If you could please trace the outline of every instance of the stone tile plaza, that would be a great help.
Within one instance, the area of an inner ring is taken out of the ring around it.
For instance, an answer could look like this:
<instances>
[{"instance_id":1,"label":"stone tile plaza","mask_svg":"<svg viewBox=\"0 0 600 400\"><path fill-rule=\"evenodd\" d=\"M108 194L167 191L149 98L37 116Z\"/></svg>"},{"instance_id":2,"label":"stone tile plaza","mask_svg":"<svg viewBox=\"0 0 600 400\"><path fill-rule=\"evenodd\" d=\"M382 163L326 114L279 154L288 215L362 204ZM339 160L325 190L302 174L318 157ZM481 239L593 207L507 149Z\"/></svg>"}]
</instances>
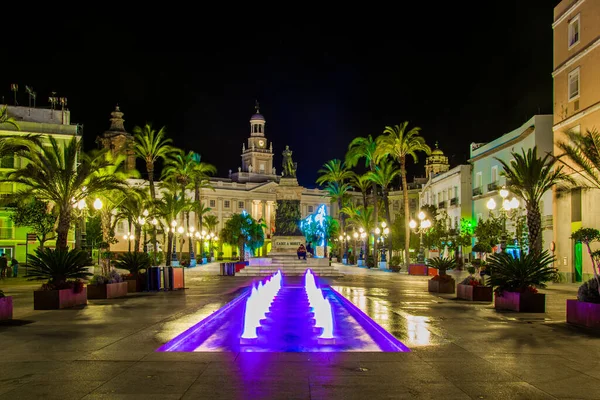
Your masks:
<instances>
[{"instance_id":1,"label":"stone tile plaza","mask_svg":"<svg viewBox=\"0 0 600 400\"><path fill-rule=\"evenodd\" d=\"M15 56L0 83L0 399L600 399L600 207L600 127L599 74L600 0L556 0L553 7L525 2L497 9L472 21L467 37L447 21L470 19L463 6L436 5L428 17L428 32L404 22L384 41L386 26L367 34L333 25L341 36L289 22L265 35L260 26L233 41L202 33L210 24L195 28L202 59L187 59L189 51L148 56L146 64L129 60L136 35L120 37L126 57L119 63L114 39L110 69L83 52L59 74L47 64L66 53L56 48L33 69ZM90 51L110 33L81 16L72 25ZM425 15L420 4L401 4L404 15ZM475 57L482 68L459 71ZM432 53L426 34L432 34L440 48ZM165 38L176 27L165 16ZM103 93L83 93L100 85ZM385 56L385 48L403 53Z\"/></svg>"}]
</instances>

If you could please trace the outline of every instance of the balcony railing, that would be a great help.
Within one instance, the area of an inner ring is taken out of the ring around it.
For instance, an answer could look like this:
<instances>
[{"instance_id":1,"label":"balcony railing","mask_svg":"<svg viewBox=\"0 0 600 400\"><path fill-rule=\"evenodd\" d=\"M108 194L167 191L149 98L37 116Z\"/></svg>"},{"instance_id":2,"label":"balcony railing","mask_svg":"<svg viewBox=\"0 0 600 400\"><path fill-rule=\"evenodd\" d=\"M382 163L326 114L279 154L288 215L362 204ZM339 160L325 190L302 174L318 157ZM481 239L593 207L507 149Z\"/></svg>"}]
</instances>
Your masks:
<instances>
[{"instance_id":1,"label":"balcony railing","mask_svg":"<svg viewBox=\"0 0 600 400\"><path fill-rule=\"evenodd\" d=\"M446 206L446 201L443 201L438 203L438 208L441 209L445 208Z\"/></svg>"},{"instance_id":2,"label":"balcony railing","mask_svg":"<svg viewBox=\"0 0 600 400\"><path fill-rule=\"evenodd\" d=\"M482 187L478 187L473 189L473 196L478 196L482 194Z\"/></svg>"},{"instance_id":3,"label":"balcony railing","mask_svg":"<svg viewBox=\"0 0 600 400\"><path fill-rule=\"evenodd\" d=\"M494 191L499 189L499 185L497 181L495 182L490 183L487 185L488 191Z\"/></svg>"},{"instance_id":4,"label":"balcony railing","mask_svg":"<svg viewBox=\"0 0 600 400\"><path fill-rule=\"evenodd\" d=\"M458 198L456 197L451 199L450 200L450 205L453 206L457 205L458 203Z\"/></svg>"}]
</instances>

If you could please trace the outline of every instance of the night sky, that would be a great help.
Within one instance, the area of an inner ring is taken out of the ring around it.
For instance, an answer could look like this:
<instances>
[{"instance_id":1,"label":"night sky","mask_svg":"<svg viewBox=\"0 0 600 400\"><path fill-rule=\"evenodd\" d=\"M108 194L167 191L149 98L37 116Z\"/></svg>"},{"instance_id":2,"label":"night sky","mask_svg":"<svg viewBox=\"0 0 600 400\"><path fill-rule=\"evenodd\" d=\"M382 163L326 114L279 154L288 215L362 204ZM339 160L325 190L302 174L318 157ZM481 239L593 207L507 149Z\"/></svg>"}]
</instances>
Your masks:
<instances>
[{"instance_id":1,"label":"night sky","mask_svg":"<svg viewBox=\"0 0 600 400\"><path fill-rule=\"evenodd\" d=\"M110 113L118 102L125 115L127 130L150 121L157 127L165 125L176 146L201 153L203 160L217 165L220 177L241 165L241 146L249 135L249 122L256 99L267 121L266 137L274 142L275 166L281 172L281 153L287 144L293 150L300 183L313 188L319 167L330 158L342 158L352 137L380 134L385 126L407 121L417 126L432 147L437 140L454 166L467 160L470 142L486 142L516 128L536 113L552 114L552 34L553 8L559 1L523 0L511 2L410 2L412 9L347 10L352 14L319 15L319 8L305 15L287 9L285 17L262 9L256 18L244 10L238 18L212 19L206 9L201 18L184 21L167 12L161 18L127 17L112 18L87 11L65 21L63 34L50 34L22 28L21 18L3 20L4 33L19 26L20 34L11 36L8 45L14 55L0 66L0 95L12 105L11 82L20 84L19 105L28 105L24 87L29 84L38 94L37 106L46 106L51 91L68 98L72 121L83 124L86 148L95 148L95 137L108 128ZM422 167L410 169L422 176Z\"/></svg>"}]
</instances>

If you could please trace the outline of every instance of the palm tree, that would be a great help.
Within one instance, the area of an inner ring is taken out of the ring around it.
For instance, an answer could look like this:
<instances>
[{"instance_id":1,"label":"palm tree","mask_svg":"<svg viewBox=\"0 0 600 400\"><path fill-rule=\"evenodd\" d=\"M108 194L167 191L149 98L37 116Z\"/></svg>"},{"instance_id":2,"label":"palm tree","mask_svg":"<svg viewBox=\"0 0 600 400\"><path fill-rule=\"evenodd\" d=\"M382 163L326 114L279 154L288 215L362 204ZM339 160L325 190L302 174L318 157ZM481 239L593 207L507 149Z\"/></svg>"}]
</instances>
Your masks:
<instances>
[{"instance_id":1,"label":"palm tree","mask_svg":"<svg viewBox=\"0 0 600 400\"><path fill-rule=\"evenodd\" d=\"M522 149L522 154L512 152L511 154L514 159L508 163L503 160L496 158L501 164L504 170L501 174L506 177L509 188L526 202L527 220L530 248L534 253L541 254L542 250L541 221L541 215L539 204L544 194L554 186L563 183L574 183L573 178L563 172L563 166L556 166L558 159L548 153L541 159L537 154L537 146L526 150Z\"/></svg>"},{"instance_id":2,"label":"palm tree","mask_svg":"<svg viewBox=\"0 0 600 400\"><path fill-rule=\"evenodd\" d=\"M152 128L151 124L147 124L142 128L138 126L133 129L135 142L134 147L136 156L144 160L146 166L152 200L156 200L156 195L154 183L154 168L155 164L158 159L166 159L177 150L169 144L173 141L166 137L165 127L162 127L158 132Z\"/></svg>"},{"instance_id":3,"label":"palm tree","mask_svg":"<svg viewBox=\"0 0 600 400\"><path fill-rule=\"evenodd\" d=\"M20 128L18 124L14 118L10 116L9 116L7 107L6 105L0 108L0 125L4 124L8 124L13 126L15 129L20 130Z\"/></svg>"},{"instance_id":4,"label":"palm tree","mask_svg":"<svg viewBox=\"0 0 600 400\"><path fill-rule=\"evenodd\" d=\"M600 134L595 130L587 130L585 134L571 131L564 132L570 142L559 141L557 145L572 162L574 167L579 167L578 172L583 180L587 181L590 186L600 189ZM564 160L558 157L558 161L564 165L569 167Z\"/></svg>"},{"instance_id":5,"label":"palm tree","mask_svg":"<svg viewBox=\"0 0 600 400\"><path fill-rule=\"evenodd\" d=\"M161 199L156 202L156 213L161 216L164 221L163 230L167 232L167 246L166 265L170 266L172 254L173 242L173 233L171 229L171 222L176 221L178 216L185 208L185 200L173 192L167 191L162 194Z\"/></svg>"},{"instance_id":6,"label":"palm tree","mask_svg":"<svg viewBox=\"0 0 600 400\"><path fill-rule=\"evenodd\" d=\"M63 146L59 145L54 137L50 136L48 140L50 144L49 150L40 145L35 149L22 151L18 154L27 161L27 165L23 168L8 173L4 181L16 183L20 189L11 197L14 202L33 197L41 201L47 202L52 206L57 208L58 220L56 249L66 249L69 230L72 222L74 206L81 200L98 196L109 190L125 190L124 181L117 175L101 175L97 172L112 165L105 156L103 151L87 154L82 151L82 142L79 137L74 137Z\"/></svg>"},{"instance_id":7,"label":"palm tree","mask_svg":"<svg viewBox=\"0 0 600 400\"><path fill-rule=\"evenodd\" d=\"M369 168L370 171L374 171L377 160L376 151L377 153L377 141L373 139L372 135L368 135L367 137L358 137L352 140L348 148L345 159L346 165L350 168L356 166L361 158L365 158L365 166ZM376 184L372 181L372 191L374 211L374 221L378 221L378 197Z\"/></svg>"},{"instance_id":8,"label":"palm tree","mask_svg":"<svg viewBox=\"0 0 600 400\"><path fill-rule=\"evenodd\" d=\"M198 225L196 228L200 231L202 231L203 226L203 217L206 212L210 211L210 208L205 206L202 202L201 195L201 189L205 188L208 189L215 190L210 181L210 176L216 174L216 167L208 163L202 162L199 154L195 153L193 159L194 164L191 175L191 180L194 187L194 207L193 207L196 217L196 221Z\"/></svg>"},{"instance_id":9,"label":"palm tree","mask_svg":"<svg viewBox=\"0 0 600 400\"><path fill-rule=\"evenodd\" d=\"M219 223L219 219L216 215L210 214L212 215L206 215L203 219L209 233L213 233L217 232L217 227ZM212 236L209 240L209 244L210 256L212 257L213 255L213 251Z\"/></svg>"},{"instance_id":10,"label":"palm tree","mask_svg":"<svg viewBox=\"0 0 600 400\"><path fill-rule=\"evenodd\" d=\"M368 179L368 174L359 175L353 172L353 174L350 179L350 182L353 187L360 190L363 198L363 207L367 207L368 203L367 198L368 190L375 183Z\"/></svg>"},{"instance_id":11,"label":"palm tree","mask_svg":"<svg viewBox=\"0 0 600 400\"><path fill-rule=\"evenodd\" d=\"M375 154L377 158L383 157L389 154L394 159L400 163L400 173L402 180L402 185L404 204L404 213L405 221L409 221L410 217L409 212L408 188L406 174L406 165L407 159L410 155L415 163L418 162L417 152L425 152L428 156L431 152L431 148L425 143L424 137L419 136L421 128L415 127L407 131L408 122L403 122L402 124L393 126L386 126L382 136L377 137L377 148ZM405 258L407 265L409 258L410 227L406 223L405 232Z\"/></svg>"},{"instance_id":12,"label":"palm tree","mask_svg":"<svg viewBox=\"0 0 600 400\"><path fill-rule=\"evenodd\" d=\"M325 163L322 168L317 172L321 175L316 180L317 184L321 185L326 184L324 190L328 192L332 202L337 202L338 208L340 211L340 223L341 231L345 233L345 216L341 211L345 204L350 186L347 182L352 176L353 172L347 169L346 165L340 159L334 159ZM341 257L341 248L340 250L340 259Z\"/></svg>"},{"instance_id":13,"label":"palm tree","mask_svg":"<svg viewBox=\"0 0 600 400\"><path fill-rule=\"evenodd\" d=\"M382 198L387 223L390 228L392 225L389 203L389 191L394 179L400 172L389 158L382 158L379 164L375 166L375 170L367 173L367 179L376 184L381 188ZM392 252L392 237L391 230L389 235L390 251L390 257Z\"/></svg>"}]
</instances>

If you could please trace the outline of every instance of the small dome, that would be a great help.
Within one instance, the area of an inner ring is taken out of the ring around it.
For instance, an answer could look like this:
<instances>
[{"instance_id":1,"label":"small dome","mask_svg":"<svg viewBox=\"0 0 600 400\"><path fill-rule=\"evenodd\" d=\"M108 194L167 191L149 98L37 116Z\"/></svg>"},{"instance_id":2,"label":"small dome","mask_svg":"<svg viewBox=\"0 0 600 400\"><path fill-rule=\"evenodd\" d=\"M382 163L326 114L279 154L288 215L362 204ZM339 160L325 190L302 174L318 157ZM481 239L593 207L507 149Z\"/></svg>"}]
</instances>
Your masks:
<instances>
[{"instance_id":1,"label":"small dome","mask_svg":"<svg viewBox=\"0 0 600 400\"><path fill-rule=\"evenodd\" d=\"M438 144L438 143L436 140L435 147L435 148L431 153L432 156L435 155L443 156L444 155L443 151L439 149Z\"/></svg>"},{"instance_id":2,"label":"small dome","mask_svg":"<svg viewBox=\"0 0 600 400\"><path fill-rule=\"evenodd\" d=\"M262 114L258 113L256 113L251 117L251 121L258 120L266 121L265 120L265 119Z\"/></svg>"}]
</instances>

